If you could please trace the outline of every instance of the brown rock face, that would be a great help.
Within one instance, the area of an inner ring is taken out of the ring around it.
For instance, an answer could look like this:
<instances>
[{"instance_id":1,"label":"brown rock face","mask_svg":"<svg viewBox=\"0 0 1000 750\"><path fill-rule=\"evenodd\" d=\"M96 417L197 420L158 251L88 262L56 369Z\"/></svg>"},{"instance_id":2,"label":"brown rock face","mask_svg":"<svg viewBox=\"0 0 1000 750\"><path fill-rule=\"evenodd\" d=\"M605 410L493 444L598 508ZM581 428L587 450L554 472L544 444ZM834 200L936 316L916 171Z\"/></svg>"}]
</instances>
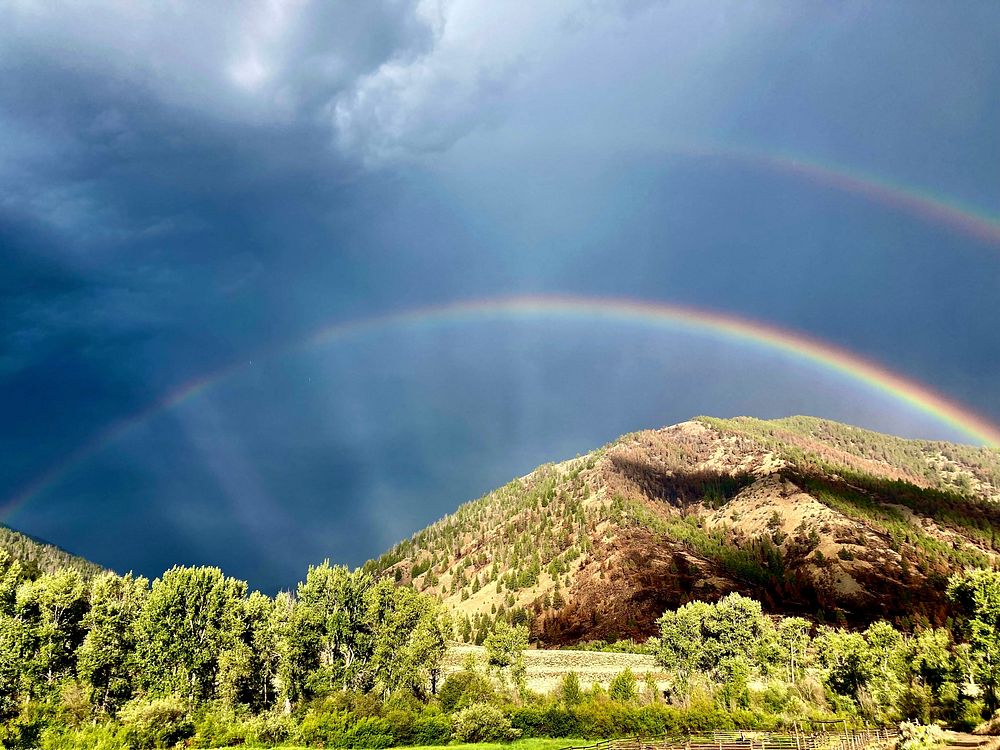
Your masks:
<instances>
[{"instance_id":1,"label":"brown rock face","mask_svg":"<svg viewBox=\"0 0 1000 750\"><path fill-rule=\"evenodd\" d=\"M885 616L904 626L942 621L949 613L943 590L948 575L968 565L993 565L1000 550L1000 451L937 442L909 441L819 419L797 417L779 421L698 419L658 430L630 434L584 457L541 468L457 510L369 564L372 569L439 595L454 614L460 636L475 642L497 616L529 622L535 639L546 645L626 638L642 639L654 634L660 613L694 599L714 600L733 590L755 597L774 613L797 613L828 622L860 625Z\"/></svg>"}]
</instances>

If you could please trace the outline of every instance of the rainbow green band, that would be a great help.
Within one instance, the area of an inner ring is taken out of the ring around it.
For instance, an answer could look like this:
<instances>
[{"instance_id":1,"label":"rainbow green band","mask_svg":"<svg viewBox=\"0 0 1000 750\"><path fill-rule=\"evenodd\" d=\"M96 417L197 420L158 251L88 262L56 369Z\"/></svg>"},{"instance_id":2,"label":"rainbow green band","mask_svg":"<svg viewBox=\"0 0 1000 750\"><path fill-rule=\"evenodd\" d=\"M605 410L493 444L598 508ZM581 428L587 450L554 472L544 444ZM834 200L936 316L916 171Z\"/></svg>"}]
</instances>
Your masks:
<instances>
[{"instance_id":1,"label":"rainbow green band","mask_svg":"<svg viewBox=\"0 0 1000 750\"><path fill-rule=\"evenodd\" d=\"M924 386L843 349L796 332L710 310L677 305L620 299L559 296L523 296L466 301L387 314L382 316L332 324L294 342L258 351L251 357L184 384L137 413L111 424L35 479L7 501L1 512L5 519L49 487L55 484L64 474L151 417L182 404L243 370L252 359L268 359L386 330L453 323L472 323L486 321L564 319L608 322L706 334L745 344L754 344L843 375L931 417L985 445L1000 446L1000 428Z\"/></svg>"}]
</instances>

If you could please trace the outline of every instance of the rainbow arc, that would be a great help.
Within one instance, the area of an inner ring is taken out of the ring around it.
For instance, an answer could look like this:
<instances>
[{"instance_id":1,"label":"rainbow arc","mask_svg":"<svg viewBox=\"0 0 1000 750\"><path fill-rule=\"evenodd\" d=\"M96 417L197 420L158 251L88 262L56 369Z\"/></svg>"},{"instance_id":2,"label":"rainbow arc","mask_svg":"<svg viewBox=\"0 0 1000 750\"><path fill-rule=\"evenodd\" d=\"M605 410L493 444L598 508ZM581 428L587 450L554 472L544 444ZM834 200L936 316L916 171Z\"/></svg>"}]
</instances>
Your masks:
<instances>
[{"instance_id":1,"label":"rainbow arc","mask_svg":"<svg viewBox=\"0 0 1000 750\"><path fill-rule=\"evenodd\" d=\"M600 321L674 331L685 331L759 347L846 377L966 435L972 441L991 446L1000 446L1000 429L981 416L925 386L847 350L794 331L716 311L680 305L613 298L544 295L480 299L390 313L374 317L331 324L297 340L255 352L251 357L187 382L136 413L109 425L8 499L0 511L5 519L56 483L70 471L152 417L178 407L243 371L251 359L271 359L381 332L404 328L500 321L561 319Z\"/></svg>"}]
</instances>

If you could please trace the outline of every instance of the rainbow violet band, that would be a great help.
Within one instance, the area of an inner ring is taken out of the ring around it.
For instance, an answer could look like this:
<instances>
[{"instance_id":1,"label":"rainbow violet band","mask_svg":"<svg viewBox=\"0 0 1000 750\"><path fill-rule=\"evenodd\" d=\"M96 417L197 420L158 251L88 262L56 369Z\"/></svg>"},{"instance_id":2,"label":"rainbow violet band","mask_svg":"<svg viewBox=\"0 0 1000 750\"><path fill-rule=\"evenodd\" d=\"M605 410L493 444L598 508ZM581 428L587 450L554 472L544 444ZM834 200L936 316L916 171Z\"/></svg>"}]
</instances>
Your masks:
<instances>
[{"instance_id":1,"label":"rainbow violet band","mask_svg":"<svg viewBox=\"0 0 1000 750\"><path fill-rule=\"evenodd\" d=\"M872 388L969 436L973 441L1000 447L1000 429L983 418L926 387L841 348L789 330L711 310L671 304L610 298L547 295L506 297L465 301L395 312L369 318L334 323L297 340L257 351L247 358L186 383L132 415L112 423L33 480L5 503L0 513L5 519L57 481L70 470L152 417L182 404L244 370L253 359L269 359L382 331L417 326L485 321L565 319L613 323L690 332L762 347L842 375Z\"/></svg>"}]
</instances>

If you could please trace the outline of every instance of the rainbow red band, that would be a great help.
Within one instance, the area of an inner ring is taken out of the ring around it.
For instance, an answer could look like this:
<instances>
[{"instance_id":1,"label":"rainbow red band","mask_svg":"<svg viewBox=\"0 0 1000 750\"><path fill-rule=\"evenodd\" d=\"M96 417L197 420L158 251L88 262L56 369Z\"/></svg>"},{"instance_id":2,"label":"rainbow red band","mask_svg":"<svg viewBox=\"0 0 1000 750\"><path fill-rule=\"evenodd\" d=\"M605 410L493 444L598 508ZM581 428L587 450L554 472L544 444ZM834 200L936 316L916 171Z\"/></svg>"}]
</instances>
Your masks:
<instances>
[{"instance_id":1,"label":"rainbow red band","mask_svg":"<svg viewBox=\"0 0 1000 750\"><path fill-rule=\"evenodd\" d=\"M472 323L491 320L536 320L558 318L619 323L713 335L741 343L754 344L846 376L934 418L979 442L996 447L1000 446L1000 429L985 419L924 386L843 349L796 332L710 310L677 305L620 299L559 296L521 296L468 301L393 313L370 318L332 324L291 343L256 352L249 359L272 358L384 330L414 326ZM241 361L183 385L135 414L111 424L10 498L1 512L6 518L73 469L136 426L195 397L246 368L248 361Z\"/></svg>"}]
</instances>

